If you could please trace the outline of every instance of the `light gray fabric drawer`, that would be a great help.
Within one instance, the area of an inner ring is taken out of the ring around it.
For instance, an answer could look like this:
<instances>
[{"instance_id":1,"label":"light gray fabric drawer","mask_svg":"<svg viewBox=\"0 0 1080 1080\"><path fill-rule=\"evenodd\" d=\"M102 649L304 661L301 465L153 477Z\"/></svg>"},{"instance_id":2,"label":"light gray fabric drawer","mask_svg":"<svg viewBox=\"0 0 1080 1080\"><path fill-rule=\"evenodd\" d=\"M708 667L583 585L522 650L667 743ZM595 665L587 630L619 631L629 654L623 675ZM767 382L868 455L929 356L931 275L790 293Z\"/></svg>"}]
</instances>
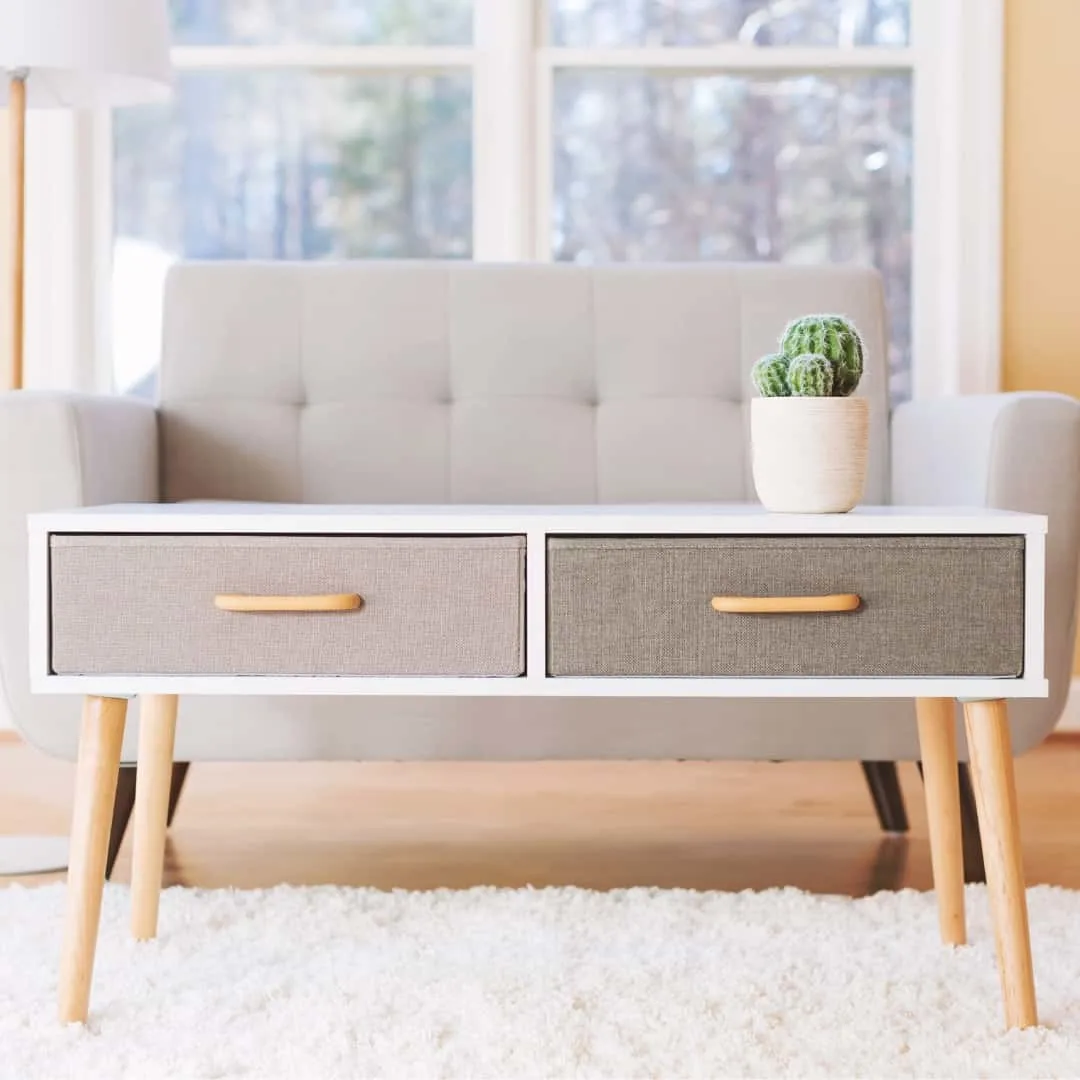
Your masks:
<instances>
[{"instance_id":1,"label":"light gray fabric drawer","mask_svg":"<svg viewBox=\"0 0 1080 1080\"><path fill-rule=\"evenodd\" d=\"M554 676L733 676L784 677L841 676L1018 676L1022 673L1024 632L1023 537L551 538L548 543L548 671ZM714 595L792 596L857 593L864 603L856 612L829 614L719 614L710 607Z\"/></svg>"},{"instance_id":2,"label":"light gray fabric drawer","mask_svg":"<svg viewBox=\"0 0 1080 1080\"><path fill-rule=\"evenodd\" d=\"M52 669L58 674L192 674L430 676L517 676L523 673L524 537L114 536L54 535L51 539ZM215 594L299 595L354 592L364 598L360 610L329 613L237 613L215 609Z\"/></svg>"}]
</instances>

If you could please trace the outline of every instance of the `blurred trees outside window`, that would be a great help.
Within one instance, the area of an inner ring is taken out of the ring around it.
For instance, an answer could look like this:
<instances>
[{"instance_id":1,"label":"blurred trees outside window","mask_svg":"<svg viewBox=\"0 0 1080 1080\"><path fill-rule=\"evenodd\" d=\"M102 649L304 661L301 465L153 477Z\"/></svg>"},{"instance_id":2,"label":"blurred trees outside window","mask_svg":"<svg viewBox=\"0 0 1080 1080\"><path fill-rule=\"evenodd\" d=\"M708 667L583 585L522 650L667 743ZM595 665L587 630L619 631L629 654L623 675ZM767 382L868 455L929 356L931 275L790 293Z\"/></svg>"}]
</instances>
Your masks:
<instances>
[{"instance_id":1,"label":"blurred trees outside window","mask_svg":"<svg viewBox=\"0 0 1080 1080\"><path fill-rule=\"evenodd\" d=\"M174 42L179 52L209 52L196 63L181 62L172 103L117 112L113 127L114 280L112 326L117 388L150 392L160 336L160 283L175 259L469 258L473 256L473 160L473 90L468 65L440 70L408 63L409 47L471 47L474 3L505 3L511 0L172 0ZM550 91L551 220L531 223L555 259L568 261L769 260L802 263L854 262L875 264L884 276L892 327L891 358L894 392L905 397L910 389L912 184L912 71L883 65L881 71L658 71L576 65L553 69ZM910 0L546 0L542 37L559 50L708 49L904 49L910 43ZM402 65L344 70L337 65L243 61L261 50L328 50L378 46L402 49Z\"/></svg>"}]
</instances>

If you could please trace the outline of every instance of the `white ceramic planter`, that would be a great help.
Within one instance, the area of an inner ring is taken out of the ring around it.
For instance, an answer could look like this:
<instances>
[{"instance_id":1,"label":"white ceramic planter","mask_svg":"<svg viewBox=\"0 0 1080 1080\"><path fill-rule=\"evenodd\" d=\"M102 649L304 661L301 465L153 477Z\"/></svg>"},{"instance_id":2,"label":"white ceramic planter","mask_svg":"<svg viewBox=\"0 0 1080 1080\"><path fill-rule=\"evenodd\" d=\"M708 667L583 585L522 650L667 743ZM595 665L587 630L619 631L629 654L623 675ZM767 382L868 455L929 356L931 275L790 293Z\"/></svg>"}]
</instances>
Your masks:
<instances>
[{"instance_id":1,"label":"white ceramic planter","mask_svg":"<svg viewBox=\"0 0 1080 1080\"><path fill-rule=\"evenodd\" d=\"M792 513L846 513L856 506L863 496L867 466L869 419L868 401L863 398L849 397L823 398L777 397L751 400L751 432L753 477L759 499L769 511Z\"/></svg>"}]
</instances>

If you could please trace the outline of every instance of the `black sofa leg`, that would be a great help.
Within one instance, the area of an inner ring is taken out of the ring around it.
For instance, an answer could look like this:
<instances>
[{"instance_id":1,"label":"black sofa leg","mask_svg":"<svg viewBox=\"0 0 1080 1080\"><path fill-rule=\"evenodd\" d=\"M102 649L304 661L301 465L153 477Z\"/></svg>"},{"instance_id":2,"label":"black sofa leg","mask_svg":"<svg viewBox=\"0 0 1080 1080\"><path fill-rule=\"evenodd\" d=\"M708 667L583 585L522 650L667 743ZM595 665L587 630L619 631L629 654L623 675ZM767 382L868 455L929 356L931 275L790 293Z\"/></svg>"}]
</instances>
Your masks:
<instances>
[{"instance_id":1,"label":"black sofa leg","mask_svg":"<svg viewBox=\"0 0 1080 1080\"><path fill-rule=\"evenodd\" d=\"M969 766L962 761L958 766L959 795L962 827L962 848L965 883L985 883L986 879L979 824ZM921 761L917 763L920 775L924 775Z\"/></svg>"},{"instance_id":2,"label":"black sofa leg","mask_svg":"<svg viewBox=\"0 0 1080 1080\"><path fill-rule=\"evenodd\" d=\"M134 806L136 782L136 765L125 764L120 767L108 846L105 877L110 880ZM171 825L190 764L187 761L173 764L167 821Z\"/></svg>"},{"instance_id":3,"label":"black sofa leg","mask_svg":"<svg viewBox=\"0 0 1080 1080\"><path fill-rule=\"evenodd\" d=\"M861 764L865 779L870 791L881 829L888 833L904 833L908 831L909 825L902 793L899 781L896 763L891 761L863 761Z\"/></svg>"},{"instance_id":4,"label":"black sofa leg","mask_svg":"<svg viewBox=\"0 0 1080 1080\"><path fill-rule=\"evenodd\" d=\"M166 825L171 826L175 815L176 810L187 776L190 765L190 762L178 762L173 764L171 778L171 783Z\"/></svg>"},{"instance_id":5,"label":"black sofa leg","mask_svg":"<svg viewBox=\"0 0 1080 1080\"><path fill-rule=\"evenodd\" d=\"M136 780L136 765L121 765L119 772L108 847L105 873L106 879L110 879L134 806Z\"/></svg>"},{"instance_id":6,"label":"black sofa leg","mask_svg":"<svg viewBox=\"0 0 1080 1080\"><path fill-rule=\"evenodd\" d=\"M986 878L979 823L969 767L967 763L959 763L959 784L962 830L964 877L966 883L985 883Z\"/></svg>"}]
</instances>

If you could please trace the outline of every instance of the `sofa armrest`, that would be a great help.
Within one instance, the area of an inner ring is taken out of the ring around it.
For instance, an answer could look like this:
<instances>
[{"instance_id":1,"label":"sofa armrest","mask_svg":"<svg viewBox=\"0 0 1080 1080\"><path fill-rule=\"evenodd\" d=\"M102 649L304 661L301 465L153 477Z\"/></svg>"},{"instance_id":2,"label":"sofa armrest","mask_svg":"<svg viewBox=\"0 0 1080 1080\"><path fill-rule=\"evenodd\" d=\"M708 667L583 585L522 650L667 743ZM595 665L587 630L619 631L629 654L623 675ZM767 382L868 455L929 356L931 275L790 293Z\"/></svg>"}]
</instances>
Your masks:
<instances>
[{"instance_id":1,"label":"sofa armrest","mask_svg":"<svg viewBox=\"0 0 1080 1080\"><path fill-rule=\"evenodd\" d=\"M895 504L982 506L1048 515L1046 619L1046 670L1051 686L1049 723L1042 735L1058 720L1068 691L1073 665L1076 626L1078 554L1080 550L1080 402L1066 396L1047 393L1013 393L905 403L896 410L892 424L892 500ZM1038 740L1023 738L1016 741L1021 746Z\"/></svg>"},{"instance_id":2,"label":"sofa armrest","mask_svg":"<svg viewBox=\"0 0 1080 1080\"><path fill-rule=\"evenodd\" d=\"M0 675L3 697L0 719L13 722L37 745L51 752L67 752L79 707L74 698L30 697L28 670L27 577L27 517L28 513L118 502L155 502L159 499L157 418L153 406L132 399L61 393L20 391L0 394L0 560Z\"/></svg>"},{"instance_id":3,"label":"sofa armrest","mask_svg":"<svg viewBox=\"0 0 1080 1080\"><path fill-rule=\"evenodd\" d=\"M37 511L120 502L156 502L159 496L157 419L155 409L147 403L127 398L60 393L23 391L0 394L0 457L7 465L0 473L0 528L6 534L14 514L19 531L25 532L25 515ZM10 541L6 535L0 541L5 545Z\"/></svg>"},{"instance_id":4,"label":"sofa armrest","mask_svg":"<svg viewBox=\"0 0 1080 1080\"><path fill-rule=\"evenodd\" d=\"M984 506L1063 516L1066 520L1054 523L1068 530L1080 515L1080 492L1075 481L1080 452L1080 402L1063 395L1044 393L1012 393L909 402L896 409L892 423L892 502L903 505L951 505Z\"/></svg>"}]
</instances>

